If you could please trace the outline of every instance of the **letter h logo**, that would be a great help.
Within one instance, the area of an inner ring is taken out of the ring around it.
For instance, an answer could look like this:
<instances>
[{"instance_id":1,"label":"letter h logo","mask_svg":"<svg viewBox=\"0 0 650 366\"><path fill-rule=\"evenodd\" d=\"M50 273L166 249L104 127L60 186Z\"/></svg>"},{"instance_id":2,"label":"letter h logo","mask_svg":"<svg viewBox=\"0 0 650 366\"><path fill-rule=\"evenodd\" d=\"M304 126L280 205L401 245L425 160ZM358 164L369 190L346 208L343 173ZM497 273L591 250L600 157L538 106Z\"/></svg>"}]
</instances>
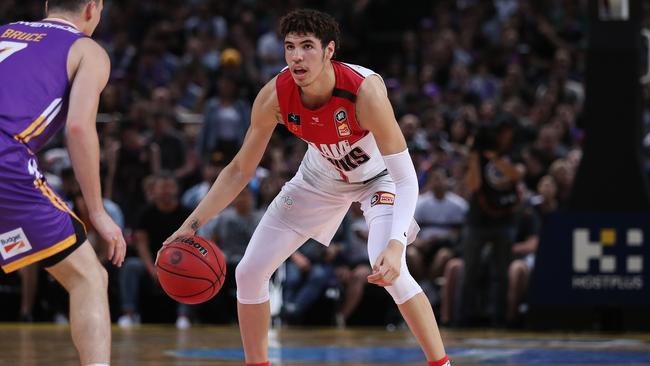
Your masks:
<instances>
[{"instance_id":1,"label":"letter h logo","mask_svg":"<svg viewBox=\"0 0 650 366\"><path fill-rule=\"evenodd\" d=\"M600 240L597 242L590 242L590 229L582 228L574 229L573 236L573 271L580 273L585 273L589 271L589 265L591 260L597 260L599 264L599 272L604 273L612 273L616 272L617 263L615 255L607 255L603 254L603 247L614 247L616 243L616 230L609 228L600 230ZM641 273L643 270L643 257L640 255L628 255L626 258L626 269L628 273ZM643 243L643 233L641 229L627 229L627 246L632 247L640 247Z\"/></svg>"}]
</instances>

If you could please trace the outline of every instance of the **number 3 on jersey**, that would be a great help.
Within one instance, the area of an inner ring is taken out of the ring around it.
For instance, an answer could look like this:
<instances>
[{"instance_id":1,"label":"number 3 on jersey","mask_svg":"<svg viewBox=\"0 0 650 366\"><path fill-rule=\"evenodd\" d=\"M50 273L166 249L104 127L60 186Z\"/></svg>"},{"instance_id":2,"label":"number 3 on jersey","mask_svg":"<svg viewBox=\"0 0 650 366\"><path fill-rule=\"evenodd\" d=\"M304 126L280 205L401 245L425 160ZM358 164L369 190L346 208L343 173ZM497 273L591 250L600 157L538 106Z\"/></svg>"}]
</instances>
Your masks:
<instances>
[{"instance_id":1,"label":"number 3 on jersey","mask_svg":"<svg viewBox=\"0 0 650 366\"><path fill-rule=\"evenodd\" d=\"M4 41L0 41L0 62L4 61L7 58L13 54L21 50L25 49L28 45L27 43L16 42Z\"/></svg>"}]
</instances>

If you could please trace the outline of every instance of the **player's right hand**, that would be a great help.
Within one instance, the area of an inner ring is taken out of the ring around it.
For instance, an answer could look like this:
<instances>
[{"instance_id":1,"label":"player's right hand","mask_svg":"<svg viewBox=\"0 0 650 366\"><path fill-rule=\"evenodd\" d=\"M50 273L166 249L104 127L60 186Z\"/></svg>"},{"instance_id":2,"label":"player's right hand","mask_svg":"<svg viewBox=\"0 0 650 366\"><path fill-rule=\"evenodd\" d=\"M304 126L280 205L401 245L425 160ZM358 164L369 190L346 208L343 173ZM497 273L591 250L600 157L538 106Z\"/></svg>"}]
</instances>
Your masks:
<instances>
[{"instance_id":1,"label":"player's right hand","mask_svg":"<svg viewBox=\"0 0 650 366\"><path fill-rule=\"evenodd\" d=\"M196 233L196 231L192 229L188 228L184 225L183 225L165 240L162 244L163 246L170 243L171 242L175 239L181 237L194 236Z\"/></svg>"},{"instance_id":2,"label":"player's right hand","mask_svg":"<svg viewBox=\"0 0 650 366\"><path fill-rule=\"evenodd\" d=\"M116 266L121 267L126 253L126 243L121 229L104 210L98 213L89 215L95 229L98 233L108 244L108 259Z\"/></svg>"}]
</instances>

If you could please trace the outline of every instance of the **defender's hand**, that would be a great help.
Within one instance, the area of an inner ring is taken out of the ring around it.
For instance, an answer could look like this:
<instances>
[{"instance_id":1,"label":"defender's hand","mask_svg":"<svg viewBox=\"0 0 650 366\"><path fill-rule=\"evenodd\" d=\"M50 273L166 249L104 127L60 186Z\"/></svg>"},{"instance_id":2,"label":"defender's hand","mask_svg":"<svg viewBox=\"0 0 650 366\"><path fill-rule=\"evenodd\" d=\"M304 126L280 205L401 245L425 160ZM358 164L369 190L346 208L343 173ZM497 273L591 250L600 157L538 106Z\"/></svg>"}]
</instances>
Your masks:
<instances>
[{"instance_id":1,"label":"defender's hand","mask_svg":"<svg viewBox=\"0 0 650 366\"><path fill-rule=\"evenodd\" d=\"M376 260L373 266L372 274L368 276L368 282L381 286L391 286L400 275L401 259L405 246L400 242L396 240L391 240Z\"/></svg>"},{"instance_id":2,"label":"defender's hand","mask_svg":"<svg viewBox=\"0 0 650 366\"><path fill-rule=\"evenodd\" d=\"M108 244L108 259L116 266L121 267L126 253L126 243L122 231L112 219L105 211L89 215L94 227L98 233Z\"/></svg>"}]
</instances>

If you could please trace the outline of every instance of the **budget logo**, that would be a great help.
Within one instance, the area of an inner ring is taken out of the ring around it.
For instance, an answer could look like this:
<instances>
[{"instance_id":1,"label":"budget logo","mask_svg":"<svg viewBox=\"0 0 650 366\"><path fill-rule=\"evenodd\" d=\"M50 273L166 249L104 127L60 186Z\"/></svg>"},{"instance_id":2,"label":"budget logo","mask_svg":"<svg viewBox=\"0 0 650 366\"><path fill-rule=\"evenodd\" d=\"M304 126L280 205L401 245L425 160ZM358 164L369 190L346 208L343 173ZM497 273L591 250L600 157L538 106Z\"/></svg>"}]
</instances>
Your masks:
<instances>
[{"instance_id":1,"label":"budget logo","mask_svg":"<svg viewBox=\"0 0 650 366\"><path fill-rule=\"evenodd\" d=\"M644 269L644 259L640 250L643 245L643 231L638 228L631 228L625 231L608 228L600 229L598 240L591 241L591 230L586 228L578 228L573 231L573 259L572 268L574 274L572 278L572 287L578 289L629 290L639 290L643 288L643 282L642 273ZM622 234L620 240L617 234Z\"/></svg>"},{"instance_id":2,"label":"budget logo","mask_svg":"<svg viewBox=\"0 0 650 366\"><path fill-rule=\"evenodd\" d=\"M26 252L32 249L30 243L24 233L22 229L23 228L19 228L2 234L0 234L0 254L5 260Z\"/></svg>"}]
</instances>

